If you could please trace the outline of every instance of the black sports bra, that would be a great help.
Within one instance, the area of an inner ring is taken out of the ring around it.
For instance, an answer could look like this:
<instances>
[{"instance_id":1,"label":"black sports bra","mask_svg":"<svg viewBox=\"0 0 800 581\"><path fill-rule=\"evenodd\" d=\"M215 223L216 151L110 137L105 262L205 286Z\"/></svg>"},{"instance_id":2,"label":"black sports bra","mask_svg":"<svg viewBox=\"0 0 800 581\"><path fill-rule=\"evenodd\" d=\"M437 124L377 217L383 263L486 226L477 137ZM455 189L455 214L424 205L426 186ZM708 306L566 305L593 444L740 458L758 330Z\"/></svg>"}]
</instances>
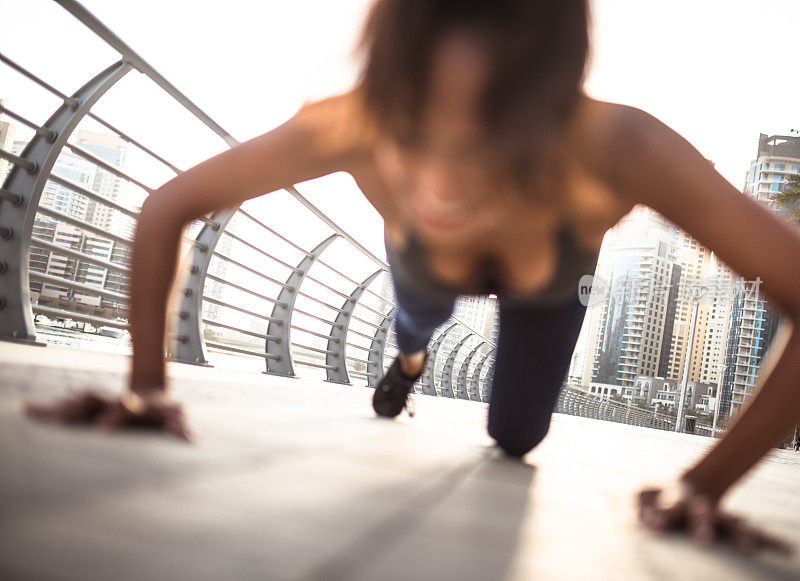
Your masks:
<instances>
[{"instance_id":1,"label":"black sports bra","mask_svg":"<svg viewBox=\"0 0 800 581\"><path fill-rule=\"evenodd\" d=\"M547 286L530 296L509 295L502 288L496 261L487 260L481 266L482 274L480 283L473 288L462 286L457 287L443 282L435 278L427 266L425 249L413 230L409 230L406 245L400 249L391 248L388 238L388 232L384 230L384 238L388 261L395 283L410 287L434 300L450 300L459 295L479 295L496 294L504 303L535 304L547 305L563 304L567 301L578 296L578 280L585 274L594 275L599 252L587 250L576 243L567 222L560 222L558 229L558 262L554 276Z\"/></svg>"}]
</instances>

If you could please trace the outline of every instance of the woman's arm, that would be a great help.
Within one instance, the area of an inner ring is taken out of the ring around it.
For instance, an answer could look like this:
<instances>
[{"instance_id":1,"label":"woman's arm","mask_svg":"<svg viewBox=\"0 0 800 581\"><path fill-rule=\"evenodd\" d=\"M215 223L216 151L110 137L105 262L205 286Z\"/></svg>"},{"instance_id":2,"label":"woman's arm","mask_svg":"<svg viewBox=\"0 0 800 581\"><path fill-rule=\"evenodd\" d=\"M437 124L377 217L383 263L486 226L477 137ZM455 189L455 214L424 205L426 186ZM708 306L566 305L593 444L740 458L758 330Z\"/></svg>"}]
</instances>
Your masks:
<instances>
[{"instance_id":1,"label":"woman's arm","mask_svg":"<svg viewBox=\"0 0 800 581\"><path fill-rule=\"evenodd\" d=\"M614 169L607 175L618 191L631 202L646 204L683 229L716 254L725 263L747 280L762 279L761 289L768 300L783 312L783 322L762 364L755 397L729 428L719 443L698 462L682 475L681 479L694 493L703 495L714 503L788 432L800 416L800 334L797 323L800 318L800 234L785 221L729 184L695 148L664 124L642 111L618 106L617 112Z\"/></svg>"},{"instance_id":2,"label":"woman's arm","mask_svg":"<svg viewBox=\"0 0 800 581\"><path fill-rule=\"evenodd\" d=\"M290 120L277 128L208 159L166 183L145 200L139 218L133 249L132 263L130 324L134 354L130 382L131 389L139 394L165 390L164 338L168 293L174 280L182 231L189 222L213 210L235 206L248 199L300 182L348 168L354 157L353 145L335 144L326 135L340 120L335 118L343 97L337 97L304 108Z\"/></svg>"},{"instance_id":3,"label":"woman's arm","mask_svg":"<svg viewBox=\"0 0 800 581\"><path fill-rule=\"evenodd\" d=\"M166 393L164 347L167 300L174 279L182 233L187 224L212 210L235 206L250 198L340 170L351 171L369 159L358 133L347 121L352 119L353 101L351 95L341 95L304 107L291 119L277 128L206 160L163 185L145 200L138 221L133 248L131 284L130 326L133 345L133 360L129 384L130 392L117 401L90 393L49 405L29 405L26 412L37 419L61 422L94 422L109 428L132 423L143 423L160 426L188 439L180 407L170 401Z\"/></svg>"}]
</instances>

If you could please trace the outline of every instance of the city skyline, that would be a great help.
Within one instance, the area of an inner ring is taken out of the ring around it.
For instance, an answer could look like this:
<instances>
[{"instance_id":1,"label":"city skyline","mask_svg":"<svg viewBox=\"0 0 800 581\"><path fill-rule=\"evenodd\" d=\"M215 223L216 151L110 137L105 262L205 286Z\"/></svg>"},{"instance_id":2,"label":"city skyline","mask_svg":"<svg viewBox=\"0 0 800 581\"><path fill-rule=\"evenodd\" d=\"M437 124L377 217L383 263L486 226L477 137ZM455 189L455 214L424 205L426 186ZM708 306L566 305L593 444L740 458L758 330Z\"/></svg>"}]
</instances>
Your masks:
<instances>
[{"instance_id":1,"label":"city skyline","mask_svg":"<svg viewBox=\"0 0 800 581\"><path fill-rule=\"evenodd\" d=\"M608 231L597 269L602 280L600 296L592 300L573 358L569 376L594 393L601 388L604 396L618 395L631 399L645 399L651 406L657 389L664 391L658 402L674 405L677 383L685 381L690 388L687 398L694 405L701 401L704 408L720 406L720 419L736 414L753 394L763 358L777 329L781 314L766 301L760 289L760 277L746 281L696 240L647 207L639 207ZM770 135L759 134L757 153L749 168L742 192L777 214L769 198L788 182L789 176L800 176L800 136Z\"/></svg>"}]
</instances>

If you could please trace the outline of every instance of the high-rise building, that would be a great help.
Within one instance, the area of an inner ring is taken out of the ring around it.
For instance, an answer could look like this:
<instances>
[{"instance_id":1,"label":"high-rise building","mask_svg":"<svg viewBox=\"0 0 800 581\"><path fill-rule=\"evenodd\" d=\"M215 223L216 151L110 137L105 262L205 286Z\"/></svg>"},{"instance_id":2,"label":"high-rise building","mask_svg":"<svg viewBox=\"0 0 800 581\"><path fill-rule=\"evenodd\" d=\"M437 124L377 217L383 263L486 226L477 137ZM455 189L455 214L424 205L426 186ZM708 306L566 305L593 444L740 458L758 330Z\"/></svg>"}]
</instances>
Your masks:
<instances>
[{"instance_id":1,"label":"high-rise building","mask_svg":"<svg viewBox=\"0 0 800 581\"><path fill-rule=\"evenodd\" d=\"M595 360L595 350L604 320L605 310L605 303L592 301L588 302L584 321L572 357L570 370L567 379L570 384L578 384L584 388L588 388L592 380ZM611 280L611 274L609 261L604 259L607 254L607 246L604 240L596 269L595 275L605 280ZM606 235L606 239L611 239L615 231L614 227Z\"/></svg>"},{"instance_id":2,"label":"high-rise building","mask_svg":"<svg viewBox=\"0 0 800 581\"><path fill-rule=\"evenodd\" d=\"M677 230L677 261L681 269L681 274L677 290L677 296L669 355L664 377L668 379L678 380L682 379L688 354L691 350L691 358L688 374L689 381L697 381L702 367L702 357L710 306L706 300L699 300L693 336L693 343L690 350L688 345L691 320L695 303L695 294L709 281L712 267L711 252L683 230Z\"/></svg>"},{"instance_id":3,"label":"high-rise building","mask_svg":"<svg viewBox=\"0 0 800 581\"><path fill-rule=\"evenodd\" d=\"M486 296L478 295L465 295L458 298L454 311L454 315L458 317L475 330L491 340L496 342L499 329L499 315L497 305L497 298L493 295Z\"/></svg>"},{"instance_id":4,"label":"high-rise building","mask_svg":"<svg viewBox=\"0 0 800 581\"><path fill-rule=\"evenodd\" d=\"M593 347L593 367L591 381L600 383L631 387L638 375L655 376L669 356L670 338L668 334L667 316L674 308L673 282L681 275L675 271L680 268L676 261L676 227L650 208L641 206L630 213L617 224L608 242L607 252L604 258L609 264L602 271L611 274L608 292L600 307L600 321Z\"/></svg>"},{"instance_id":5,"label":"high-rise building","mask_svg":"<svg viewBox=\"0 0 800 581\"><path fill-rule=\"evenodd\" d=\"M80 130L77 135L77 141L81 148L115 167L122 168L126 158L129 143L116 136L84 130ZM112 233L131 238L135 227L134 222L108 206L95 201L90 201L88 205L86 221L93 225L100 227ZM89 189L107 199L125 206L124 194L126 185L125 180L102 168L97 168Z\"/></svg>"},{"instance_id":6,"label":"high-rise building","mask_svg":"<svg viewBox=\"0 0 800 581\"><path fill-rule=\"evenodd\" d=\"M730 330L731 295L729 291L734 277L730 269L714 255L712 255L711 293L707 301L704 305L704 325L705 329L701 347L697 346L698 352L702 349L702 355L698 372L690 376L690 380L717 385L720 379L720 366L725 364L725 356Z\"/></svg>"},{"instance_id":7,"label":"high-rise building","mask_svg":"<svg viewBox=\"0 0 800 581\"><path fill-rule=\"evenodd\" d=\"M90 201L87 197L71 188L62 185L53 181L47 180L40 199L40 206L54 210L86 222ZM67 150L63 150L60 154L52 169L52 173L89 190L95 180L96 166Z\"/></svg>"},{"instance_id":8,"label":"high-rise building","mask_svg":"<svg viewBox=\"0 0 800 581\"><path fill-rule=\"evenodd\" d=\"M107 260L111 253L111 242L90 234L83 230L69 224L61 223L46 219L38 219L34 222L33 231L34 238L55 244L62 247L99 257ZM102 288L105 283L106 270L97 268L72 258L53 252L45 252L34 245L31 250L29 263L31 271L44 273L64 279ZM32 301L36 303L75 308L102 316L108 316L111 306L103 303L100 297L50 283L42 283L34 280L31 284Z\"/></svg>"},{"instance_id":9,"label":"high-rise building","mask_svg":"<svg viewBox=\"0 0 800 581\"><path fill-rule=\"evenodd\" d=\"M744 193L761 202L768 203L770 195L779 191L782 184L786 182L791 175L800 175L800 136L771 135L760 134L756 160L752 162L747 174Z\"/></svg>"},{"instance_id":10,"label":"high-rise building","mask_svg":"<svg viewBox=\"0 0 800 581\"><path fill-rule=\"evenodd\" d=\"M55 221L49 217L40 214L35 218L29 264L32 271L50 274L75 282L122 293L129 293L129 283L127 275L50 251L36 244L37 238L104 260L124 265L130 263L130 245L113 241L91 231ZM112 233L130 238L133 231L132 221L125 216L89 198L73 188L48 180L43 190L39 203L40 207L57 211ZM119 203L125 181L65 148L60 154L51 172L80 187ZM40 301L73 308L88 308L94 314L105 316L116 316L124 309L124 305L116 301L70 290L65 287L33 281L31 287L34 297ZM107 163L119 167L124 161L127 144L117 137L80 130L77 140L82 147ZM18 141L13 144L15 152L21 151L27 142Z\"/></svg>"},{"instance_id":11,"label":"high-rise building","mask_svg":"<svg viewBox=\"0 0 800 581\"><path fill-rule=\"evenodd\" d=\"M780 322L780 313L766 301L760 290L760 280L748 281L735 276L733 298L730 307L730 334L725 352L725 367L721 395L720 418L737 413L753 394L759 375L761 359L767 350ZM800 136L760 134L756 159L752 162L745 181L744 193L769 209L771 195L778 192L791 175L800 175Z\"/></svg>"},{"instance_id":12,"label":"high-rise building","mask_svg":"<svg viewBox=\"0 0 800 581\"><path fill-rule=\"evenodd\" d=\"M59 223L50 218L39 214L34 221L32 244L30 251L29 266L32 271L54 275L69 281L77 281L79 266L74 258L54 253L36 244L37 239L56 244L74 250L82 250L82 231L70 225ZM49 180L45 184L39 203L40 207L53 210L74 218L85 221L88 204L88 198L68 188ZM52 169L52 173L87 188L94 178L95 168L92 164L68 151L63 151ZM32 281L30 287L34 299L46 302L63 300L68 302L73 300L73 296L68 288ZM14 152L21 152L27 142L17 140L14 144Z\"/></svg>"},{"instance_id":13,"label":"high-rise building","mask_svg":"<svg viewBox=\"0 0 800 581\"><path fill-rule=\"evenodd\" d=\"M738 413L754 392L754 388L759 376L760 363L777 329L780 320L779 314L772 305L766 302L759 288L759 281L746 281L739 278L731 309L731 332L726 352L725 367L721 393L720 418Z\"/></svg>"}]
</instances>

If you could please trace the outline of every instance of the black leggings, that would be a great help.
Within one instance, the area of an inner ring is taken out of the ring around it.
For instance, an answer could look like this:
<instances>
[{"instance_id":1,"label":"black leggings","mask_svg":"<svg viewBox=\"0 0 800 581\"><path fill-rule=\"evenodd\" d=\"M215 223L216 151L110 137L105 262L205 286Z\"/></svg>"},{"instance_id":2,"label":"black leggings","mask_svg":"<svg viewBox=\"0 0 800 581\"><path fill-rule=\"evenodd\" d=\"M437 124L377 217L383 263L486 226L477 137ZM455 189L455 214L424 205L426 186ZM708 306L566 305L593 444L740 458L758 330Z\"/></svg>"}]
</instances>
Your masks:
<instances>
[{"instance_id":1,"label":"black leggings","mask_svg":"<svg viewBox=\"0 0 800 581\"><path fill-rule=\"evenodd\" d=\"M547 433L560 390L567 373L586 309L579 299L576 285L575 298L560 306L545 306L504 300L499 295L499 337L494 365L488 417L488 433L506 453L520 457L541 442ZM392 275L397 303L395 322L398 349L403 353L412 353L426 347L435 329L453 314L456 297L451 300L433 299Z\"/></svg>"}]
</instances>

